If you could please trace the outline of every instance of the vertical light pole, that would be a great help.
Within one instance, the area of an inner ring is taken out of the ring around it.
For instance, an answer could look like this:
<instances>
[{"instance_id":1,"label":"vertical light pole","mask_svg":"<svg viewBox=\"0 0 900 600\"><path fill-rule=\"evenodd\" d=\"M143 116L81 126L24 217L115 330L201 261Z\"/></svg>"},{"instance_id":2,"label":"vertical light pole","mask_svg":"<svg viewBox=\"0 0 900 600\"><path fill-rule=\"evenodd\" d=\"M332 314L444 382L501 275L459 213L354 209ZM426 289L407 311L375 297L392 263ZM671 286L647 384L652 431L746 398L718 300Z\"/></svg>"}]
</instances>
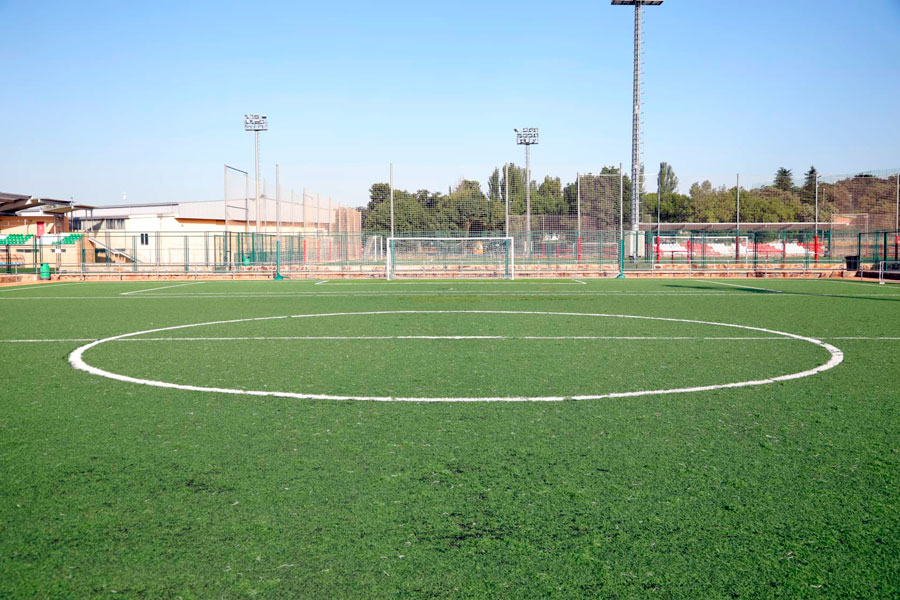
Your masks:
<instances>
[{"instance_id":1,"label":"vertical light pole","mask_svg":"<svg viewBox=\"0 0 900 600\"><path fill-rule=\"evenodd\" d=\"M634 61L633 84L633 113L632 136L632 204L631 227L632 231L637 232L639 225L640 197L640 150L641 146L640 133L641 87L641 28L642 24L641 17L642 6L657 6L662 4L664 0L612 0L611 5L620 6L626 5L635 7L634 29ZM635 254L637 248L635 244Z\"/></svg>"},{"instance_id":2,"label":"vertical light pole","mask_svg":"<svg viewBox=\"0 0 900 600\"><path fill-rule=\"evenodd\" d=\"M526 238L525 253L530 255L531 241L531 217L530 194L530 183L531 179L530 172L530 145L538 144L539 140L539 133L538 128L523 128L522 130L514 129L518 145L525 145L526 151L525 185L526 201Z\"/></svg>"},{"instance_id":3,"label":"vertical light pole","mask_svg":"<svg viewBox=\"0 0 900 600\"><path fill-rule=\"evenodd\" d=\"M267 131L267 115L245 114L244 119L244 123L245 131L253 131L255 143L255 183L256 219L256 229L258 234L260 229L259 210L260 195L259 192L259 131Z\"/></svg>"}]
</instances>

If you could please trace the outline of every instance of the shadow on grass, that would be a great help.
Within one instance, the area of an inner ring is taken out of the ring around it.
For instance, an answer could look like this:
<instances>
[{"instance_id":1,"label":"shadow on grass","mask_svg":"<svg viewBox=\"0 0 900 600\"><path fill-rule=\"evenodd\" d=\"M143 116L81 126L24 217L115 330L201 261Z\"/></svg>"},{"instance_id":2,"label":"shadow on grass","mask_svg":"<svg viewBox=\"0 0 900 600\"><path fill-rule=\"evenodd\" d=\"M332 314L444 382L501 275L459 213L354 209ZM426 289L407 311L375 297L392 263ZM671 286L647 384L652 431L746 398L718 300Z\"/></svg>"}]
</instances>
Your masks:
<instances>
[{"instance_id":1,"label":"shadow on grass","mask_svg":"<svg viewBox=\"0 0 900 600\"><path fill-rule=\"evenodd\" d=\"M729 286L735 292L742 292L751 294L772 295L804 296L809 297L834 298L860 300L869 300L893 302L900 302L900 298L892 298L882 297L878 294L862 295L852 295L828 293L820 293L804 292L781 290L767 290L762 288L742 287L738 284L733 284L733 287ZM665 287L672 288L723 292L723 287L712 284L695 284L673 283L671 284L665 284Z\"/></svg>"}]
</instances>

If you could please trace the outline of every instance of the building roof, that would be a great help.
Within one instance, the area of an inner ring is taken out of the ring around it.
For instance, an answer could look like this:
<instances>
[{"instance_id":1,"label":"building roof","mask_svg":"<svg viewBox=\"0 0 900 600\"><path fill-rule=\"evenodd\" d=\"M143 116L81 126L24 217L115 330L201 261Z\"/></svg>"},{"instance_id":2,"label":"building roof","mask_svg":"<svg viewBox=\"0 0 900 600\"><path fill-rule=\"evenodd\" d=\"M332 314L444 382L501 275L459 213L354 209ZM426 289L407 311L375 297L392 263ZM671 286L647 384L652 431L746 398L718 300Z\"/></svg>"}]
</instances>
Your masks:
<instances>
[{"instance_id":1,"label":"building roof","mask_svg":"<svg viewBox=\"0 0 900 600\"><path fill-rule=\"evenodd\" d=\"M0 192L0 214L8 216L37 216L65 214L73 210L94 208L87 205L76 205L73 201L48 198L39 198L32 196Z\"/></svg>"}]
</instances>

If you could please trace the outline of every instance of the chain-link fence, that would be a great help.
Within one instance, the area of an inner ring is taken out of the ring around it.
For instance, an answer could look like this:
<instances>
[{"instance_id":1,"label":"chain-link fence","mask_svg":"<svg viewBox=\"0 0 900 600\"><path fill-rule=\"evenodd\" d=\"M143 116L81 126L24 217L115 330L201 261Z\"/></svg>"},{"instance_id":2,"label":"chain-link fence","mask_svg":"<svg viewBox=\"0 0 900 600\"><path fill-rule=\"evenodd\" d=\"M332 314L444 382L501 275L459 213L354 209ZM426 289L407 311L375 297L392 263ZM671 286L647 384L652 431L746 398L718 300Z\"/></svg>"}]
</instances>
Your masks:
<instances>
[{"instance_id":1,"label":"chain-link fence","mask_svg":"<svg viewBox=\"0 0 900 600\"><path fill-rule=\"evenodd\" d=\"M364 276L381 277L387 274L390 232L291 234L257 234L252 232L148 233L99 232L33 236L9 236L0 242L0 261L7 272L35 272L45 262L53 272L63 274L141 276L190 275L269 275L279 272L301 276ZM532 230L530 253L526 257L519 254L525 243L510 241L510 258L515 257L515 277L542 276L612 276L622 271L683 272L731 272L844 269L848 258L870 266L882 260L898 260L900 253L900 234L896 231L869 232L852 230L799 230L723 231L679 229L627 231L621 239L617 230L591 231L553 227ZM499 236L459 236L450 239L471 240L452 255L459 272L475 277L486 276L477 266L486 264L484 247Z\"/></svg>"}]
</instances>

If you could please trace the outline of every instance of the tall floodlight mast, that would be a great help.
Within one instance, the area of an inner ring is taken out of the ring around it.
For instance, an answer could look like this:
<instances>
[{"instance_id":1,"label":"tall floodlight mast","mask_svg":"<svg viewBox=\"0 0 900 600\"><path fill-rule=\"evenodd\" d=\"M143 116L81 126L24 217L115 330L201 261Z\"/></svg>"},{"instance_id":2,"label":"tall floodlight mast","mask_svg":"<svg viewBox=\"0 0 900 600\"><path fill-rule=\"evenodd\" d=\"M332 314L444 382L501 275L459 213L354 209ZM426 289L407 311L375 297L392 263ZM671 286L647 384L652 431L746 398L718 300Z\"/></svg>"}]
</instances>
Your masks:
<instances>
[{"instance_id":1,"label":"tall floodlight mast","mask_svg":"<svg viewBox=\"0 0 900 600\"><path fill-rule=\"evenodd\" d=\"M531 174L530 171L530 145L539 143L539 132L538 128L523 128L522 130L514 129L518 145L525 145L526 151L525 185L526 207L526 222L525 226L526 232L525 253L530 255L531 241L531 214L530 191Z\"/></svg>"},{"instance_id":2,"label":"tall floodlight mast","mask_svg":"<svg viewBox=\"0 0 900 600\"><path fill-rule=\"evenodd\" d=\"M660 6L664 0L612 0L610 4L618 6L626 5L635 7L634 34L634 61L633 94L632 163L632 194L631 229L636 232L639 228L640 204L640 121L641 99L641 33L642 21L641 12L642 6Z\"/></svg>"},{"instance_id":3,"label":"tall floodlight mast","mask_svg":"<svg viewBox=\"0 0 900 600\"><path fill-rule=\"evenodd\" d=\"M267 131L267 115L245 114L244 119L244 123L245 131L253 131L255 140L255 193L256 215L256 224L257 234L260 230L259 208L260 200L259 186L260 182L259 175L259 131ZM244 218L248 218L247 214Z\"/></svg>"}]
</instances>

